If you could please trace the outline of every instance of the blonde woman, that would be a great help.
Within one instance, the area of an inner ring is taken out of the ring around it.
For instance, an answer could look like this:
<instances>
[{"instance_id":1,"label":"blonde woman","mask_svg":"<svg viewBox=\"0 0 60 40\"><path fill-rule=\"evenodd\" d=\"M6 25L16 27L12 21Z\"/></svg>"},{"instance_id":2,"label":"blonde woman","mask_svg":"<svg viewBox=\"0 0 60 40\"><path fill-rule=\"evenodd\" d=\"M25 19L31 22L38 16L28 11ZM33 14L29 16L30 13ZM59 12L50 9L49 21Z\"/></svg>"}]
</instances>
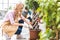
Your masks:
<instances>
[{"instance_id":1,"label":"blonde woman","mask_svg":"<svg viewBox=\"0 0 60 40\"><path fill-rule=\"evenodd\" d=\"M22 10L24 6L22 3L20 3L16 5L16 8L13 10L7 12L7 13L4 19L4 21L2 25L2 28L3 28L3 35L6 35L7 34L11 38L11 40L15 40L13 37L15 37L15 36L13 36L17 30L18 28L18 26L23 26L23 24L18 23L18 21L19 19L23 19L26 23L29 24L29 26L31 26L29 22L27 22L23 16L21 15ZM12 36L13 36L13 37ZM12 37L12 38L11 37Z\"/></svg>"}]
</instances>

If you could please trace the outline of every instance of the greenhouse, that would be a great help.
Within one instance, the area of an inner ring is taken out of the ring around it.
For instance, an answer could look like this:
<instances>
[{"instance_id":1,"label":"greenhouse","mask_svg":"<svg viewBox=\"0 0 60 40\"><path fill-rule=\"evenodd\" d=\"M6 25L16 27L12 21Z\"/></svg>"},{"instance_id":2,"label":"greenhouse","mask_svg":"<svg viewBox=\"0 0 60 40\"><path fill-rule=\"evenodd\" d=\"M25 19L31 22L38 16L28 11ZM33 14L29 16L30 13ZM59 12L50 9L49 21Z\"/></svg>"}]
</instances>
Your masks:
<instances>
[{"instance_id":1,"label":"greenhouse","mask_svg":"<svg viewBox=\"0 0 60 40\"><path fill-rule=\"evenodd\" d=\"M0 40L60 40L60 0L0 0Z\"/></svg>"}]
</instances>

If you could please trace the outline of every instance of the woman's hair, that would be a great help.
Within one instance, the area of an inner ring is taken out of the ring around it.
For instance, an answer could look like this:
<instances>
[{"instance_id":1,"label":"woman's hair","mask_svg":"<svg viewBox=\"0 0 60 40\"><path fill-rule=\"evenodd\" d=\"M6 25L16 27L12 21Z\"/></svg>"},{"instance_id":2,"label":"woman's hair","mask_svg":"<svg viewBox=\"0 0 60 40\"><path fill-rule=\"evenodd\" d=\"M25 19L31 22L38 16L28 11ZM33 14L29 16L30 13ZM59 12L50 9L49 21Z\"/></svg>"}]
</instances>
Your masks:
<instances>
[{"instance_id":1,"label":"woman's hair","mask_svg":"<svg viewBox=\"0 0 60 40\"><path fill-rule=\"evenodd\" d=\"M24 7L23 3L17 3L14 10L15 10L15 18L19 15L17 14L18 12L19 7L23 5Z\"/></svg>"},{"instance_id":2,"label":"woman's hair","mask_svg":"<svg viewBox=\"0 0 60 40\"><path fill-rule=\"evenodd\" d=\"M17 3L15 7L15 10L19 10L18 9L22 4L24 7L23 3Z\"/></svg>"}]
</instances>

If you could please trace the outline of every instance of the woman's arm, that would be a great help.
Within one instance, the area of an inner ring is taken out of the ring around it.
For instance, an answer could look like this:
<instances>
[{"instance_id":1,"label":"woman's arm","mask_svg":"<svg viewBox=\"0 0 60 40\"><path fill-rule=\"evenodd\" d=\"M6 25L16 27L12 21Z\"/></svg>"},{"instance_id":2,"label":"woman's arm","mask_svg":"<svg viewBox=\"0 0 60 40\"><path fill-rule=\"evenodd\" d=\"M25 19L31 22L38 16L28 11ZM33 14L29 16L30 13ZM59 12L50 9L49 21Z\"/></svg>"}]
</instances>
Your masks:
<instances>
[{"instance_id":1,"label":"woman's arm","mask_svg":"<svg viewBox=\"0 0 60 40\"><path fill-rule=\"evenodd\" d=\"M23 24L17 23L14 21L14 18L12 13L9 13L9 16L8 14L10 22L12 25L19 26L23 26Z\"/></svg>"},{"instance_id":2,"label":"woman's arm","mask_svg":"<svg viewBox=\"0 0 60 40\"><path fill-rule=\"evenodd\" d=\"M18 23L14 23L11 25L19 26L23 26L23 24Z\"/></svg>"},{"instance_id":3,"label":"woman's arm","mask_svg":"<svg viewBox=\"0 0 60 40\"><path fill-rule=\"evenodd\" d=\"M30 26L28 27L33 29L32 24L31 26L30 21L29 23L23 15L21 16L24 21Z\"/></svg>"},{"instance_id":4,"label":"woman's arm","mask_svg":"<svg viewBox=\"0 0 60 40\"><path fill-rule=\"evenodd\" d=\"M29 23L23 15L21 15L21 18L29 25L31 25L30 22Z\"/></svg>"}]
</instances>

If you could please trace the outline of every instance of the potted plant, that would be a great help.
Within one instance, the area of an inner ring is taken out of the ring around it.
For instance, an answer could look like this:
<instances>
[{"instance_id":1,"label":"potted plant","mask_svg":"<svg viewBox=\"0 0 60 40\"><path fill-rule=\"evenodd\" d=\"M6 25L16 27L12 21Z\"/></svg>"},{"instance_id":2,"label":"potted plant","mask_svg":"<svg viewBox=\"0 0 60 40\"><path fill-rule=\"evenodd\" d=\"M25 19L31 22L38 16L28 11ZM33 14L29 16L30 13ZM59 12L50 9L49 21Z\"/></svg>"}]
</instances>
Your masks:
<instances>
[{"instance_id":1,"label":"potted plant","mask_svg":"<svg viewBox=\"0 0 60 40\"><path fill-rule=\"evenodd\" d=\"M29 1L29 0L28 1L30 2L28 2L29 4L27 5L30 5L29 8L32 8L30 7L34 8L33 4L33 1L34 1L36 1L39 5L39 6L36 10L38 13L40 10L40 15L39 16L43 15L41 16L43 16L43 20L46 22L47 26L45 26L52 30L52 34L51 34L52 36L53 32L53 30L56 35L57 36L55 36L56 40L58 40L58 30L60 26L59 27L60 23L60 5L58 4L59 0L34 0L32 1L32 0ZM51 37L50 35L49 37L48 39L52 39L50 37ZM47 32L47 36L49 33L50 32ZM30 4L31 2L32 4ZM46 29L46 31L47 31L47 30ZM39 34L39 36L40 36L40 35ZM54 36L54 35L53 35L53 36Z\"/></svg>"},{"instance_id":2,"label":"potted plant","mask_svg":"<svg viewBox=\"0 0 60 40\"><path fill-rule=\"evenodd\" d=\"M26 4L32 11L34 9L35 12L36 10L39 6L38 2L34 0L27 0L26 3ZM30 40L35 40L39 38L38 33L39 35L40 30L39 30L34 29L30 30ZM34 19L33 18L33 20L34 20Z\"/></svg>"}]
</instances>

